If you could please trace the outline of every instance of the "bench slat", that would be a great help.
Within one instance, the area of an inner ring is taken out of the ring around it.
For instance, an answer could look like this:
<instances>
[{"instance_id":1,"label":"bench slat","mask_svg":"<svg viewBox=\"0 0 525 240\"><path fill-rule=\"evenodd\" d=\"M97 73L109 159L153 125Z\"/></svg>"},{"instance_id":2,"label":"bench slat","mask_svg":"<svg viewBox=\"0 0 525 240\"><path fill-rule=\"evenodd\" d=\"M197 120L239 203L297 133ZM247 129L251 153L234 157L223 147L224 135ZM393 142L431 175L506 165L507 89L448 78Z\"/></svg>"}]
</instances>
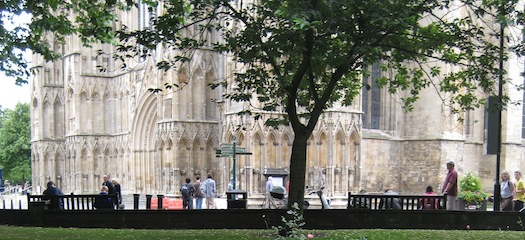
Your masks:
<instances>
[{"instance_id":1,"label":"bench slat","mask_svg":"<svg viewBox=\"0 0 525 240\"><path fill-rule=\"evenodd\" d=\"M72 194L70 195L59 195L53 196L35 195L27 194L28 203L33 202L37 202L47 200L47 199L52 200L57 200L62 199L64 206L64 210L96 210L95 205L95 198L102 198L102 200L109 198L114 199L116 198L116 194L101 195L97 194L77 195Z\"/></svg>"},{"instance_id":2,"label":"bench slat","mask_svg":"<svg viewBox=\"0 0 525 240\"><path fill-rule=\"evenodd\" d=\"M397 195L375 194L352 194L349 191L348 198L347 209L352 209L389 210L407 210L411 211L416 210L433 210L431 209L426 209L423 203L430 203L430 206L436 206L437 201L438 210L446 209L446 195Z\"/></svg>"}]
</instances>

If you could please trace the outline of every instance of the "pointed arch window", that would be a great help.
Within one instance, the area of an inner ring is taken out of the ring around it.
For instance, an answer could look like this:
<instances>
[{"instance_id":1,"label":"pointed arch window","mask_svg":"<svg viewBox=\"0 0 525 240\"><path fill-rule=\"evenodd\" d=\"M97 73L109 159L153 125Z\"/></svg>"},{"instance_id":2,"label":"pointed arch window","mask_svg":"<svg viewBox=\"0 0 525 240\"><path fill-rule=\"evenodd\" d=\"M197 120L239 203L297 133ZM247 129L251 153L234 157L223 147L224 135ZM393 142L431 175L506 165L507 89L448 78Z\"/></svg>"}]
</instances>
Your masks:
<instances>
[{"instance_id":1,"label":"pointed arch window","mask_svg":"<svg viewBox=\"0 0 525 240\"><path fill-rule=\"evenodd\" d=\"M381 92L379 88L376 80L381 77L380 61L370 66L370 72L369 76L363 78L362 105L362 112L363 110L362 120L363 128L368 129L380 129L381 111Z\"/></svg>"},{"instance_id":2,"label":"pointed arch window","mask_svg":"<svg viewBox=\"0 0 525 240\"><path fill-rule=\"evenodd\" d=\"M139 0L137 5L138 9L137 18L138 30L145 30L149 28L151 28L152 22L156 16L156 13L154 8L150 6L143 0ZM141 62L145 60L147 56L146 51L148 50L143 46L138 44L137 49L137 53L139 57L139 61Z\"/></svg>"}]
</instances>

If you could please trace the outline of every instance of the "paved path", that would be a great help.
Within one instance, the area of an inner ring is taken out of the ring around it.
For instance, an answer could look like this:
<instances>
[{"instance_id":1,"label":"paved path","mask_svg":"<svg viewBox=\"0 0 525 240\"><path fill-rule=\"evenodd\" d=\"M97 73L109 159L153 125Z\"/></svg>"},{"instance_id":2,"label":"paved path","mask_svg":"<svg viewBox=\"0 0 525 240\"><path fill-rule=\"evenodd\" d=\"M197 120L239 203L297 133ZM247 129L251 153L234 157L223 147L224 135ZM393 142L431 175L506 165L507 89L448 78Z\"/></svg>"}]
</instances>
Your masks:
<instances>
[{"instance_id":1,"label":"paved path","mask_svg":"<svg viewBox=\"0 0 525 240\"><path fill-rule=\"evenodd\" d=\"M11 194L1 195L0 200L0 209L27 209L28 204L27 203L27 195L18 194ZM134 203L133 194L123 194L123 202L125 206L125 209L133 209ZM216 199L217 209L227 209L227 203L225 198L220 198ZM139 198L139 209L146 209L146 197L143 193ZM206 207L206 202L207 201L203 200L203 206ZM154 194L153 197L157 197Z\"/></svg>"},{"instance_id":2,"label":"paved path","mask_svg":"<svg viewBox=\"0 0 525 240\"><path fill-rule=\"evenodd\" d=\"M17 193L13 194L1 195L0 200L0 209L27 209L27 196ZM133 194L123 194L123 202L125 206L125 209L133 209ZM225 197L215 199L216 205L218 209L227 209L227 201ZM141 194L139 198L139 209L146 209L146 198L145 194ZM252 201L248 208L251 209L260 209L261 205L256 201ZM206 200L203 200L203 207L205 208L206 204ZM157 195L152 195L154 199ZM250 204L250 199L248 199L248 203ZM311 209L318 208L314 206ZM486 209L492 212L492 209ZM339 207L334 206L335 209ZM315 203L315 201L312 202Z\"/></svg>"},{"instance_id":3,"label":"paved path","mask_svg":"<svg viewBox=\"0 0 525 240\"><path fill-rule=\"evenodd\" d=\"M133 209L134 199L133 201L133 197L132 193L127 195L123 195L123 204L125 205L125 209ZM215 201L218 210L219 209L227 209L227 202L226 198L219 198L215 199ZM146 196L142 193L139 198L139 209L146 209ZM206 202L204 198L202 206L205 208L206 204ZM157 197L153 194L153 198Z\"/></svg>"},{"instance_id":4,"label":"paved path","mask_svg":"<svg viewBox=\"0 0 525 240\"><path fill-rule=\"evenodd\" d=\"M16 193L14 194L8 194L6 195L2 194L0 198L0 209L27 209L27 197L28 196Z\"/></svg>"}]
</instances>

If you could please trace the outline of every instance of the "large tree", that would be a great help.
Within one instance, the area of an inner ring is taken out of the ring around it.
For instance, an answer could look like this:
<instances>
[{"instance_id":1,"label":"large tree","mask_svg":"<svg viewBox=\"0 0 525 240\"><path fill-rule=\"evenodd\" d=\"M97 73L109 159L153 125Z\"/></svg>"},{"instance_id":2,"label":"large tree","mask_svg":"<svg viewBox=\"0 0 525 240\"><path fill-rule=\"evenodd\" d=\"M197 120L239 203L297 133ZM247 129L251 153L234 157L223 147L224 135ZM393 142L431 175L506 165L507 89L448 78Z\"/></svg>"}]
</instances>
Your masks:
<instances>
[{"instance_id":1,"label":"large tree","mask_svg":"<svg viewBox=\"0 0 525 240\"><path fill-rule=\"evenodd\" d=\"M5 109L0 117L0 165L3 169L3 178L9 180L13 183L24 183L22 182L31 178L31 153L30 130L30 119L29 104L18 103L15 107L15 109Z\"/></svg>"},{"instance_id":2,"label":"large tree","mask_svg":"<svg viewBox=\"0 0 525 240\"><path fill-rule=\"evenodd\" d=\"M304 195L307 141L324 110L336 104L350 105L362 90L371 86L362 86L361 77L368 75L367 67L376 63L382 64L382 68L392 73L377 80L379 85L401 95L406 108L410 108L423 88L432 87L445 96L453 111L478 107L483 103L482 99L491 94L502 70L497 63L505 57L498 42L498 27L509 22L508 16L523 17L521 13L513 11L518 1L424 0L337 0L333 1L319 0L296 1L292 0L260 0L256 1L228 0L192 0L140 1L152 10L163 9L154 14L149 28L137 30L125 27L118 29L112 28L113 16L111 12L117 8L125 11L136 2L131 0L125 2L76 0L64 1L40 0L16 5L33 13L34 18L26 45L49 59L56 57L42 39L48 39L48 31L53 31L52 37L61 41L64 35L77 34L87 43L97 40L107 41L116 35L121 57L147 55L149 51L179 50L179 54L156 64L163 69L175 68L191 60L193 51L214 51L226 55L242 67L230 78L213 86L235 83L234 91L224 96L232 101L250 101L255 96L263 105L262 110L282 113L281 117L268 120L267 124L290 124L295 132L291 158L289 204L302 203ZM217 37L215 42L206 36L212 33ZM245 113L255 113L254 109L248 109ZM69 13L79 17L68 18ZM178 87L167 84L169 88Z\"/></svg>"},{"instance_id":3,"label":"large tree","mask_svg":"<svg viewBox=\"0 0 525 240\"><path fill-rule=\"evenodd\" d=\"M262 105L262 110L283 113L280 117L268 120L267 124L290 124L294 132L294 137L291 157L289 205L304 202L307 142L323 111L336 103L350 106L363 88L361 78L368 75L367 66L381 62L383 70L391 72L378 80L379 85L401 95L405 108L410 109L422 88L435 87L437 92L446 97L446 103L456 107L451 111L459 111L482 105L484 98L493 92L498 74L502 73L497 61L505 58L500 53L497 38L498 19L498 9L514 9L515 2L484 1L402 0L359 1L351 0L330 1L318 0L301 1L271 0L250 1L204 0L163 2L164 13L155 18L151 29L135 31L124 29L117 34L124 44L129 42L155 50L159 45L171 49L185 50L174 58L158 63L159 67L167 69L191 60L192 50L213 50L227 55L241 66L232 78L216 84L234 84L234 91L224 95L227 99L235 101L251 101L255 96ZM121 49L141 54L133 45L124 45ZM211 42L206 35L213 33L219 37L216 42ZM254 109L247 109L247 113L255 113Z\"/></svg>"}]
</instances>

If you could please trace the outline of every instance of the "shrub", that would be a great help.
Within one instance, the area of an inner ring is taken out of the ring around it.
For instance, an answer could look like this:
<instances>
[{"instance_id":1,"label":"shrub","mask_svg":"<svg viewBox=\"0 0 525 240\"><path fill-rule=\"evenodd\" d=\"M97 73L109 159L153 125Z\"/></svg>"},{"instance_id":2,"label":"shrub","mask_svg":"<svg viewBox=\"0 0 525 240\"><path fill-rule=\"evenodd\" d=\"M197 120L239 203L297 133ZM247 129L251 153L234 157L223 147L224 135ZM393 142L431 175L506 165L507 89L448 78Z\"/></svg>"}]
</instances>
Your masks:
<instances>
[{"instance_id":1,"label":"shrub","mask_svg":"<svg viewBox=\"0 0 525 240\"><path fill-rule=\"evenodd\" d=\"M460 190L457 197L458 198L470 203L480 203L484 201L488 196L487 192L482 191L481 182L480 178L471 172L465 174L460 180L460 185L459 183Z\"/></svg>"},{"instance_id":2,"label":"shrub","mask_svg":"<svg viewBox=\"0 0 525 240\"><path fill-rule=\"evenodd\" d=\"M471 192L481 191L481 180L475 175L471 172L468 172L467 174L460 179L460 190L463 191L473 191Z\"/></svg>"}]
</instances>

